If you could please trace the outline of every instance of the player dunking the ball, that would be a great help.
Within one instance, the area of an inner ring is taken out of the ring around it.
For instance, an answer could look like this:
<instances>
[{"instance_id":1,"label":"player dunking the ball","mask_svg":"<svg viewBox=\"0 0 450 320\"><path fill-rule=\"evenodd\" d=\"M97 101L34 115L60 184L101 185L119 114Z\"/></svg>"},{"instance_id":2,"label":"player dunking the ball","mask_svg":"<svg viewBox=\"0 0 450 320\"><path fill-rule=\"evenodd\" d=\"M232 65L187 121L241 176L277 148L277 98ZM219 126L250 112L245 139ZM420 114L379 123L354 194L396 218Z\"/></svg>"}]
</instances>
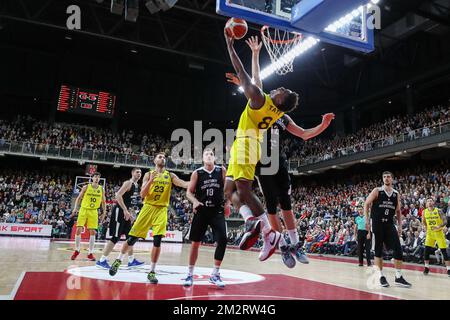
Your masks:
<instances>
[{"instance_id":1,"label":"player dunking the ball","mask_svg":"<svg viewBox=\"0 0 450 320\"><path fill-rule=\"evenodd\" d=\"M447 250L447 245L444 231L443 231L447 224L447 219L445 215L442 211L435 207L434 201L431 197L426 200L426 208L423 214L422 221L426 234L425 244L424 263L425 263L424 274L428 275L429 271L430 253L434 251L435 245L437 244L442 253L446 265L448 277L450 274L450 261L448 257Z\"/></svg>"},{"instance_id":2,"label":"player dunking the ball","mask_svg":"<svg viewBox=\"0 0 450 320\"><path fill-rule=\"evenodd\" d=\"M97 261L96 266L106 269L111 269L107 259L110 254L121 237L124 234L128 240L128 234L131 229L132 221L132 216L130 212L137 210L138 203L140 196L140 188L138 182L140 180L142 173L140 168L133 168L131 172L131 178L123 183L123 184L116 194L116 198L117 204L112 208L109 227L109 232L108 232L110 239L105 245L102 256L99 261ZM135 267L145 264L141 262L134 258L132 246L128 252L128 267Z\"/></svg>"},{"instance_id":3,"label":"player dunking the ball","mask_svg":"<svg viewBox=\"0 0 450 320\"><path fill-rule=\"evenodd\" d=\"M252 185L255 178L256 165L261 158L261 143L264 132L286 113L294 110L297 106L299 98L297 93L284 88L279 88L266 94L256 85L250 79L234 49L234 38L230 37L225 30L224 33L230 58L248 101L247 105L241 115L235 140L231 148L225 188L225 195L228 200L232 201L234 206L238 208L240 213L246 221L246 231L239 245L241 249L246 250L253 246L262 230L264 244L261 254L266 259L270 257L278 246L281 236L280 232L272 229L262 203L252 191ZM237 194L233 193L237 188Z\"/></svg>"},{"instance_id":4,"label":"player dunking the ball","mask_svg":"<svg viewBox=\"0 0 450 320\"><path fill-rule=\"evenodd\" d=\"M291 242L291 247L286 243L283 236L280 239L279 247L281 252L283 262L290 268L294 267L296 263L293 255L300 263L309 263L309 262L301 247L302 243L299 240L299 236L296 227L296 220L292 209L290 193L291 193L291 184L288 169L288 161L287 156L284 152L280 152L278 144L282 135L287 132L306 141L319 135L328 128L331 122L336 116L332 113L328 113L323 116L322 123L315 127L310 129L304 129L299 126L286 114L276 121L273 125L267 132L266 141L270 153L274 152L278 147L278 169L275 174L264 173L264 169L272 165L259 162L256 169L257 179L261 190L266 201L267 212L271 226L281 234L282 228L280 219L277 214L277 207L280 206L284 222ZM252 74L254 82L261 90L263 85L260 76L260 72L259 59L262 42L258 42L258 37L250 37L246 42L252 51ZM239 86L240 84L239 79L233 74L227 74L229 81L234 83ZM268 250L262 250L259 258L263 261L268 258L266 254Z\"/></svg>"},{"instance_id":5,"label":"player dunking the ball","mask_svg":"<svg viewBox=\"0 0 450 320\"><path fill-rule=\"evenodd\" d=\"M364 213L366 217L366 230L373 233L375 244L375 264L378 269L381 287L390 287L383 273L383 246L393 250L393 254L395 269L395 284L405 287L411 287L411 284L404 279L401 272L402 266L403 254L399 238L401 237L402 228L400 199L399 194L393 187L393 173L386 171L382 173L383 186L372 190L365 202L364 209ZM394 216L396 216L397 222L397 231L394 223ZM372 225L369 216L369 210L371 206L370 214L372 221Z\"/></svg>"},{"instance_id":6,"label":"player dunking the ball","mask_svg":"<svg viewBox=\"0 0 450 320\"><path fill-rule=\"evenodd\" d=\"M112 277L116 274L122 262L124 255L132 248L139 238L145 239L150 229L152 229L153 237L153 246L151 254L151 269L147 277L151 284L158 284L155 269L160 253L161 239L165 236L168 216L167 215L172 186L173 185L187 189L189 182L180 179L177 175L165 170L166 158L164 153L158 153L154 158L155 170L151 170L144 175L142 188L140 194L144 200L144 204L138 215L138 216L130 231L127 241L123 244L121 252L118 257L111 266L109 273Z\"/></svg>"},{"instance_id":7,"label":"player dunking the ball","mask_svg":"<svg viewBox=\"0 0 450 320\"><path fill-rule=\"evenodd\" d=\"M86 225L90 233L88 259L92 261L96 261L93 252L95 241L96 232L99 223L98 210L101 205L103 213L100 220L103 221L106 215L106 204L105 193L103 187L99 185L101 175L99 172L95 172L92 177L92 182L84 186L77 197L74 205L74 209L70 217L71 218L78 213L76 234L75 239L75 251L70 259L75 260L79 254L81 249L81 234L85 225ZM81 207L78 206L81 200Z\"/></svg>"},{"instance_id":8,"label":"player dunking the ball","mask_svg":"<svg viewBox=\"0 0 450 320\"><path fill-rule=\"evenodd\" d=\"M229 216L230 210L228 204L224 204L224 197L223 193L226 171L224 167L215 165L215 158L213 150L206 148L203 153L203 166L192 173L188 190L187 191L187 197L193 204L194 216L192 220L190 231L189 238L192 241L189 260L188 274L183 285L188 287L193 285L194 268L198 255L199 247L209 225L212 229L214 238L217 244L214 256L214 268L209 281L221 288L225 286L220 276L219 270L225 253L227 242L225 215Z\"/></svg>"}]
</instances>

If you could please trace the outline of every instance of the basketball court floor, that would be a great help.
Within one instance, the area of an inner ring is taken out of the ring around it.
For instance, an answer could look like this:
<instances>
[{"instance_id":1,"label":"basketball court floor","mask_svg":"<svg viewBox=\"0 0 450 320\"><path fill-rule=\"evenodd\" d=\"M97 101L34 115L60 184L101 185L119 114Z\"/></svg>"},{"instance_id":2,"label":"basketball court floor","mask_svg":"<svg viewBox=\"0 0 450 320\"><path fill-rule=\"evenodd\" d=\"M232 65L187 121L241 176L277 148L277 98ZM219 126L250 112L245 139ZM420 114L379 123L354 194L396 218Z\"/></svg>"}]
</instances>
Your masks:
<instances>
[{"instance_id":1,"label":"basketball court floor","mask_svg":"<svg viewBox=\"0 0 450 320\"><path fill-rule=\"evenodd\" d=\"M154 286L148 283L146 277L149 267L149 251L152 243L137 243L134 256L147 263L144 267L137 269L121 269L115 277L110 277L107 270L99 269L85 257L87 244L83 244L83 251L75 262L70 259L73 243L46 239L14 237L0 237L0 260L2 264L0 271L0 299L26 300L30 299L55 300L67 299L84 300L103 300L118 299L147 300L162 299L185 300L274 300L282 299L349 300L432 299L450 299L450 280L444 267L432 267L432 273L426 277L422 273L422 266L406 264L403 276L414 286L408 289L393 286L394 270L390 262L384 272L392 287L380 288L372 268L357 266L355 259L343 257L310 255L310 265L299 264L293 269L289 269L283 265L279 254L275 254L267 262L259 262L257 252L228 249L222 267L221 274L226 286L223 290L208 283L208 278L211 271L214 247L201 247L195 274L195 281L193 288L183 288L182 283L186 273L189 250L189 244L163 243L160 261L156 269L160 283ZM104 243L97 243L95 254L99 259ZM110 263L117 255L119 244L110 257Z\"/></svg>"}]
</instances>

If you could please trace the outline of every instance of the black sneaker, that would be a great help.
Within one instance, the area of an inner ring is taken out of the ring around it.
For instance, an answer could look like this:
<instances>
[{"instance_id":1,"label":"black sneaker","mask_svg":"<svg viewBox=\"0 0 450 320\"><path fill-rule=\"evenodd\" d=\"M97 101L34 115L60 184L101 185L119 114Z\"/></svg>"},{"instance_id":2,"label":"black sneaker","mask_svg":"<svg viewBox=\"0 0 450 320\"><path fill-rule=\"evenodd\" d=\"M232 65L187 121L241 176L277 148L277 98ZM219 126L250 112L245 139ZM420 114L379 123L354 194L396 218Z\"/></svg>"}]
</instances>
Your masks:
<instances>
[{"instance_id":1,"label":"black sneaker","mask_svg":"<svg viewBox=\"0 0 450 320\"><path fill-rule=\"evenodd\" d=\"M245 224L245 227L246 231L242 238L240 242L239 247L241 250L247 250L251 248L257 241L259 237L261 229L261 220L257 219L258 220L247 220Z\"/></svg>"},{"instance_id":2,"label":"black sneaker","mask_svg":"<svg viewBox=\"0 0 450 320\"><path fill-rule=\"evenodd\" d=\"M111 266L109 270L109 272L110 276L114 276L117 272L121 264L121 260L117 259L116 259Z\"/></svg>"},{"instance_id":3,"label":"black sneaker","mask_svg":"<svg viewBox=\"0 0 450 320\"><path fill-rule=\"evenodd\" d=\"M151 284L156 284L158 283L158 279L156 277L156 273L154 271L150 271L147 276L147 277Z\"/></svg>"},{"instance_id":4,"label":"black sneaker","mask_svg":"<svg viewBox=\"0 0 450 320\"><path fill-rule=\"evenodd\" d=\"M383 287L389 287L389 283L387 281L385 276L381 276L380 279L380 285Z\"/></svg>"},{"instance_id":5,"label":"black sneaker","mask_svg":"<svg viewBox=\"0 0 450 320\"><path fill-rule=\"evenodd\" d=\"M407 288L411 287L411 284L406 281L403 277L403 276L400 277L395 279L395 284L399 286L401 286Z\"/></svg>"},{"instance_id":6,"label":"black sneaker","mask_svg":"<svg viewBox=\"0 0 450 320\"><path fill-rule=\"evenodd\" d=\"M450 278L450 269L449 270L448 268L447 273Z\"/></svg>"},{"instance_id":7,"label":"black sneaker","mask_svg":"<svg viewBox=\"0 0 450 320\"><path fill-rule=\"evenodd\" d=\"M428 275L430 270L429 269L428 267L425 267L423 273L424 275Z\"/></svg>"},{"instance_id":8,"label":"black sneaker","mask_svg":"<svg viewBox=\"0 0 450 320\"><path fill-rule=\"evenodd\" d=\"M359 267L363 267L363 263L359 263L358 265Z\"/></svg>"}]
</instances>

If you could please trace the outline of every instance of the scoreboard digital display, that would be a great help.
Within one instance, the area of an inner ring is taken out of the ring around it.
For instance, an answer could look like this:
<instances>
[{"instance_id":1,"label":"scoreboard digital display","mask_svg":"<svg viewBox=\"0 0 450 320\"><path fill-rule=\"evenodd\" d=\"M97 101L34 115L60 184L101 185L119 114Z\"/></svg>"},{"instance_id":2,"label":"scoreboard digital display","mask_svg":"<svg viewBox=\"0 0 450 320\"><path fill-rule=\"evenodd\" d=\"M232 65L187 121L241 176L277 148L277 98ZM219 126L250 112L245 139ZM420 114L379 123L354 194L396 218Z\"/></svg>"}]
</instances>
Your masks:
<instances>
[{"instance_id":1,"label":"scoreboard digital display","mask_svg":"<svg viewBox=\"0 0 450 320\"><path fill-rule=\"evenodd\" d=\"M114 116L114 112L116 99L116 96L108 92L81 88L62 84L59 96L57 110L61 112L65 112L90 115L111 118Z\"/></svg>"}]
</instances>

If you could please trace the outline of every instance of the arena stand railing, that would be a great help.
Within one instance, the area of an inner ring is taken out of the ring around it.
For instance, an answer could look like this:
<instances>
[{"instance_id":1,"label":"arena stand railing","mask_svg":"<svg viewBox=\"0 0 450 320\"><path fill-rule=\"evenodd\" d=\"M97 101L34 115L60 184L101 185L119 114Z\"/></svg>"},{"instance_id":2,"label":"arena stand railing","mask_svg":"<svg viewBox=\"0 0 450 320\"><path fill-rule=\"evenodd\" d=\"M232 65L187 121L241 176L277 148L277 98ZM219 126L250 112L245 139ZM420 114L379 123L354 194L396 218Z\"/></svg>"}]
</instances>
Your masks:
<instances>
[{"instance_id":1,"label":"arena stand railing","mask_svg":"<svg viewBox=\"0 0 450 320\"><path fill-rule=\"evenodd\" d=\"M63 147L50 144L36 143L32 143L25 141L13 141L0 139L0 155L7 154L21 156L36 157L44 159L50 159L74 161L82 163L86 162L116 166L135 167L153 167L153 157L146 154L122 153L107 151L102 151L85 148ZM377 150L396 145L399 150L408 150L402 144L423 139L434 136L444 135L442 141L450 140L445 137L450 134L450 121L432 126L425 127L400 134L387 136L382 139L376 140L354 145L333 151L320 156L311 156L301 159L289 161L289 171L294 174L307 171L308 165L324 163L325 168L325 161L340 159L345 163L345 158L362 152ZM170 157L168 157L167 168L177 172L189 173L202 165L197 163L192 160L186 161L175 161ZM436 147L430 144L429 148Z\"/></svg>"}]
</instances>

